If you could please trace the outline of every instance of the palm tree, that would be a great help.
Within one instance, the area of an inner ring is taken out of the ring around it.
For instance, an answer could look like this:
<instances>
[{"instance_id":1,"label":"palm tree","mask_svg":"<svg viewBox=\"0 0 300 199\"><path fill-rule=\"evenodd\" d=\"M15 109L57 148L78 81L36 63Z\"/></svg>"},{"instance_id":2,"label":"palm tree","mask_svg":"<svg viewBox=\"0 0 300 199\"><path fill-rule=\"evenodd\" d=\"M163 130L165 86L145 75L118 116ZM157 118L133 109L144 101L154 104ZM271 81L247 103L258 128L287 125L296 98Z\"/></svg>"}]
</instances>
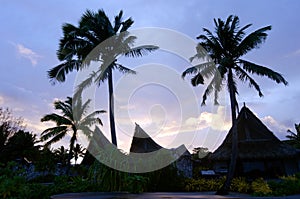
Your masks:
<instances>
[{"instance_id":1,"label":"palm tree","mask_svg":"<svg viewBox=\"0 0 300 199\"><path fill-rule=\"evenodd\" d=\"M68 167L70 167L70 162L73 156L74 145L77 139L77 135L79 130L83 131L89 138L92 132L89 128L91 125L99 123L101 126L102 124L100 119L95 117L99 114L105 112L104 110L96 111L86 115L87 110L91 101L91 100L86 101L83 105L81 99L74 100L70 97L67 97L67 100L63 101L58 100L54 102L54 106L55 110L61 111L61 115L54 113L48 114L44 116L40 121L43 122L52 121L56 123L56 127L49 128L43 131L41 135L41 140L46 141L45 146L46 148L62 139L70 132L72 133L70 140L70 144L68 160Z\"/></svg>"},{"instance_id":2,"label":"palm tree","mask_svg":"<svg viewBox=\"0 0 300 199\"><path fill-rule=\"evenodd\" d=\"M60 41L59 48L57 52L58 59L63 62L63 63L51 69L48 73L49 79L64 82L66 74L74 70L81 70L82 68L90 63L90 59L97 61L99 61L99 55L101 55L102 64L100 65L99 70L94 72L79 88L83 89L93 83L99 85L108 79L109 103L109 112L110 124L112 143L117 146L117 142L114 115L113 82L112 70L116 69L123 73L134 73L136 72L118 63L117 62L117 56L122 55L136 57L141 56L158 48L154 46L143 46L135 48L131 47L136 37L127 35L126 32L131 26L133 24L133 20L129 17L126 21L122 19L123 14L122 10L114 19L113 25L103 10L99 10L94 12L87 10L80 19L78 27L71 24L64 24L62 28L63 30L63 37ZM111 37L115 38L108 44L113 46L107 46L96 53L95 57L90 58L90 52L103 42Z\"/></svg>"},{"instance_id":3,"label":"palm tree","mask_svg":"<svg viewBox=\"0 0 300 199\"><path fill-rule=\"evenodd\" d=\"M84 154L86 153L84 153L86 149L81 146L81 145L77 143L75 147L74 148L73 153L74 151L75 166L79 157L84 157Z\"/></svg>"},{"instance_id":4,"label":"palm tree","mask_svg":"<svg viewBox=\"0 0 300 199\"><path fill-rule=\"evenodd\" d=\"M189 68L182 73L183 78L188 74L194 75L191 81L192 85L196 86L200 84L204 84L204 78L212 78L203 95L202 105L204 105L208 96L212 93L214 93L214 103L218 105L218 94L225 84L227 84L230 100L233 132L232 141L232 154L226 181L221 189L216 194L227 194L233 177L234 175L238 151L237 140L237 134L236 117L238 110L238 104L236 98L238 91L236 84L237 79L245 83L249 83L249 87L254 87L257 91L259 96L263 96L262 92L258 84L251 76L251 74L267 77L273 80L277 83L282 83L287 86L287 82L282 76L282 75L268 68L243 59L242 57L250 51L259 47L264 42L268 35L266 32L272 29L270 25L259 29L247 35L245 31L253 24L249 24L241 28L239 26L239 17L231 15L224 21L220 19L214 19L215 27L214 35L210 30L203 28L204 33L197 37L201 41L197 47L197 54L191 58L191 62L194 58L200 59L204 59L206 55L202 52L206 51L210 57L209 61Z\"/></svg>"},{"instance_id":5,"label":"palm tree","mask_svg":"<svg viewBox=\"0 0 300 199\"><path fill-rule=\"evenodd\" d=\"M56 149L53 151L55 155L58 162L65 166L66 165L68 165L65 163L68 163L68 149L64 149L66 148L63 146L59 147L58 149Z\"/></svg>"},{"instance_id":6,"label":"palm tree","mask_svg":"<svg viewBox=\"0 0 300 199\"><path fill-rule=\"evenodd\" d=\"M296 133L295 133L290 130L286 131L290 134L285 137L288 138L291 144L295 147L300 149L300 122L299 124L295 124Z\"/></svg>"}]
</instances>

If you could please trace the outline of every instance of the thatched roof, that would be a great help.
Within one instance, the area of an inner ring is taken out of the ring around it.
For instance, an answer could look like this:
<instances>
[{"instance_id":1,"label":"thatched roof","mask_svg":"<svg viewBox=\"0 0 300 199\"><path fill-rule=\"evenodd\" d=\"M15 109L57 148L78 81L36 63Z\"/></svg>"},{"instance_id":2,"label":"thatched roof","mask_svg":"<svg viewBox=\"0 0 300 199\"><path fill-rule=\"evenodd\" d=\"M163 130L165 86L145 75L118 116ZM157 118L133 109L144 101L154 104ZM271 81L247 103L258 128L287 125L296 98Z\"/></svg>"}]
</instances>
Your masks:
<instances>
[{"instance_id":1,"label":"thatched roof","mask_svg":"<svg viewBox=\"0 0 300 199\"><path fill-rule=\"evenodd\" d=\"M241 159L253 160L254 159L282 159L294 157L299 156L299 150L296 149L282 142L261 122L248 108L244 106L241 110L239 114L237 119L238 137L238 158ZM231 156L232 130L231 128L228 134L223 142L218 149L211 154L209 158L213 160L229 160Z\"/></svg>"},{"instance_id":2,"label":"thatched roof","mask_svg":"<svg viewBox=\"0 0 300 199\"><path fill-rule=\"evenodd\" d=\"M161 152L158 154L170 154L173 160L180 158L184 156L189 156L190 154L186 147L182 145L177 148L173 149L168 149L164 148L155 142L137 123L135 129L135 130L130 149L130 153L128 158L133 157L137 157L131 153L137 154L154 152L159 150ZM87 148L87 152L81 164L86 165L91 165L95 160L94 156L100 154L104 152L106 153L114 148L107 138L103 134L99 128L96 128L94 133ZM123 154L117 150L116 152L119 158Z\"/></svg>"},{"instance_id":3,"label":"thatched roof","mask_svg":"<svg viewBox=\"0 0 300 199\"><path fill-rule=\"evenodd\" d=\"M147 153L156 151L163 148L152 139L139 125L135 123L136 124L134 134L131 145L130 150L130 152L139 153Z\"/></svg>"},{"instance_id":4,"label":"thatched roof","mask_svg":"<svg viewBox=\"0 0 300 199\"><path fill-rule=\"evenodd\" d=\"M174 156L182 157L180 156L190 155L190 153L186 147L184 146L186 145L180 145L179 147L170 149L166 149L161 146L154 141L139 125L135 123L136 124L135 129L134 135L132 141L130 149L130 152L137 153L148 153L156 151L161 149L165 150L169 150Z\"/></svg>"},{"instance_id":5,"label":"thatched roof","mask_svg":"<svg viewBox=\"0 0 300 199\"><path fill-rule=\"evenodd\" d=\"M89 166L93 164L96 159L96 158L93 156L99 152L99 149L104 149L111 145L111 144L109 141L103 134L99 128L95 128L95 130L90 140L89 144L87 148L86 153L81 163L83 165L87 165Z\"/></svg>"}]
</instances>

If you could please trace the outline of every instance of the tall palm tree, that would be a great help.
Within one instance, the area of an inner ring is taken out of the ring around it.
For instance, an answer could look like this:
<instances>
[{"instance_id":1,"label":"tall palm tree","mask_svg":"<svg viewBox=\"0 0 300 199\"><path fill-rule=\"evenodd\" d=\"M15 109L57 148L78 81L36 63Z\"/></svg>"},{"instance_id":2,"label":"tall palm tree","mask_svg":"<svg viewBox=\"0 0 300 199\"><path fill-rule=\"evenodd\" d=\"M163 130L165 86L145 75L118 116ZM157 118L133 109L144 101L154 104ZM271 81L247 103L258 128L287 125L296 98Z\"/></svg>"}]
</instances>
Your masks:
<instances>
[{"instance_id":1,"label":"tall palm tree","mask_svg":"<svg viewBox=\"0 0 300 199\"><path fill-rule=\"evenodd\" d=\"M232 141L232 154L226 181L221 189L216 194L227 194L234 175L238 151L237 140L237 130L236 119L238 111L238 104L236 98L238 91L236 84L236 80L249 83L249 87L254 87L257 91L259 96L263 96L262 92L258 84L251 76L251 74L267 77L277 83L282 83L287 86L287 82L282 75L268 68L243 59L243 56L255 48L258 48L264 42L268 35L266 32L272 29L270 25L259 29L247 35L245 31L253 24L249 24L241 28L239 26L239 17L231 15L224 21L221 19L214 19L215 27L214 35L210 30L203 28L204 33L196 38L201 40L197 47L197 54L191 58L191 61L196 58L201 59L205 58L205 50L210 57L210 61L186 69L182 74L183 78L188 74L194 75L191 81L192 85L196 86L200 84L204 84L204 78L212 78L203 95L202 105L204 105L208 96L213 93L214 95L214 103L218 105L218 92L223 88L224 84L227 84L230 100L233 132Z\"/></svg>"},{"instance_id":2,"label":"tall palm tree","mask_svg":"<svg viewBox=\"0 0 300 199\"><path fill-rule=\"evenodd\" d=\"M300 149L300 122L299 124L295 124L295 127L296 133L295 133L290 130L286 131L290 134L285 137L288 138L291 144L295 147L299 149Z\"/></svg>"},{"instance_id":3,"label":"tall palm tree","mask_svg":"<svg viewBox=\"0 0 300 199\"><path fill-rule=\"evenodd\" d=\"M69 133L71 133L69 153L68 160L68 166L70 166L70 162L72 158L73 154L74 145L77 139L77 135L79 130L83 131L90 138L92 131L89 127L94 124L98 124L103 125L100 119L96 117L98 114L106 112L103 110L95 111L86 115L87 110L91 101L92 100L88 100L84 103L79 99L74 100L71 97L67 97L67 100L63 101L58 100L54 102L54 106L55 110L61 111L61 115L54 113L48 114L41 118L41 122L52 121L56 123L56 126L47 129L42 132L41 137L42 142L46 140L45 147L51 146L50 145L57 142L65 137Z\"/></svg>"},{"instance_id":4,"label":"tall palm tree","mask_svg":"<svg viewBox=\"0 0 300 199\"><path fill-rule=\"evenodd\" d=\"M118 63L117 62L117 56L122 55L136 57L141 56L158 48L154 46L144 46L133 48L132 46L136 37L127 35L126 32L131 26L133 24L133 20L129 18L125 20L122 19L123 14L122 10L114 19L114 23L111 23L105 12L101 10L94 12L87 10L80 19L78 27L68 23L63 25L63 36L60 41L59 48L57 52L58 59L63 62L57 66L48 71L48 75L51 80L56 80L64 83L66 74L74 70L80 70L89 64L90 59L97 61L99 61L99 55L100 53L102 63L99 67L99 71L94 71L92 75L80 86L81 90L90 84L95 83L98 85L108 79L109 103L109 112L110 124L112 143L117 146L117 142L114 115L113 82L112 70L116 69L123 73L134 73L136 72ZM90 52L103 42L111 37L114 37L113 41L109 43L109 45L97 52L96 57L91 57ZM88 55L89 61L85 61Z\"/></svg>"}]
</instances>

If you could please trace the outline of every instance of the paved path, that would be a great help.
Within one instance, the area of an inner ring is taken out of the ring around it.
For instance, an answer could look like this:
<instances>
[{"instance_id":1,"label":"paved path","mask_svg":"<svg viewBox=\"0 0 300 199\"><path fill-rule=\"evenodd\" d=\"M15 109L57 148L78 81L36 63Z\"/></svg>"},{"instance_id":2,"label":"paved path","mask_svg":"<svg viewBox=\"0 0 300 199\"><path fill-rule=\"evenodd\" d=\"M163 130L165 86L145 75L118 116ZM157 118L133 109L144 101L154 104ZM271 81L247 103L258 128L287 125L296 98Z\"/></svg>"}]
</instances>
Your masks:
<instances>
[{"instance_id":1,"label":"paved path","mask_svg":"<svg viewBox=\"0 0 300 199\"><path fill-rule=\"evenodd\" d=\"M233 193L228 194L230 195L224 196L214 195L214 192L168 192L146 193L139 194L117 193L110 193L96 192L92 192L90 193L69 193L51 196L53 197L50 198L55 199L196 199L196 198L200 199L209 198L230 199L230 198L235 199L239 198L248 199L300 199L300 195L287 196L283 197L253 197L247 194Z\"/></svg>"}]
</instances>

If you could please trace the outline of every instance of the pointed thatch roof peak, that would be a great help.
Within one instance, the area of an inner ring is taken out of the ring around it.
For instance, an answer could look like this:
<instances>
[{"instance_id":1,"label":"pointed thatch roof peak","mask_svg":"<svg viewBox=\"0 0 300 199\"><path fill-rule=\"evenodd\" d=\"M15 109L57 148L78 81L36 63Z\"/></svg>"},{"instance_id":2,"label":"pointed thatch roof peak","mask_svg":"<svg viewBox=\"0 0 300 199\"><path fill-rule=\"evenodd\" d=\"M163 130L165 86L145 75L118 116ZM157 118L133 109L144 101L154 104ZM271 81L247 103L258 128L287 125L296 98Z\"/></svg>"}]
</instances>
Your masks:
<instances>
[{"instance_id":1,"label":"pointed thatch roof peak","mask_svg":"<svg viewBox=\"0 0 300 199\"><path fill-rule=\"evenodd\" d=\"M237 120L238 140L238 158L243 159L266 159L283 158L287 158L299 155L299 151L290 146L283 143L259 120L251 110L245 106L240 110ZM230 160L231 155L232 131L232 127L221 145L210 156L211 159L218 160Z\"/></svg>"},{"instance_id":2,"label":"pointed thatch roof peak","mask_svg":"<svg viewBox=\"0 0 300 199\"><path fill-rule=\"evenodd\" d=\"M134 124L136 125L135 128L134 135L132 141L130 149L130 152L137 153L147 153L156 151L163 148L152 139L137 123Z\"/></svg>"},{"instance_id":3,"label":"pointed thatch roof peak","mask_svg":"<svg viewBox=\"0 0 300 199\"><path fill-rule=\"evenodd\" d=\"M264 141L269 141L280 142L278 138L261 122L259 118L257 118L255 114L248 108L244 105L240 111L237 119L238 127L238 141L241 142L248 142L255 141L253 142ZM231 128L225 140L226 143L231 143L232 139L232 131Z\"/></svg>"}]
</instances>

